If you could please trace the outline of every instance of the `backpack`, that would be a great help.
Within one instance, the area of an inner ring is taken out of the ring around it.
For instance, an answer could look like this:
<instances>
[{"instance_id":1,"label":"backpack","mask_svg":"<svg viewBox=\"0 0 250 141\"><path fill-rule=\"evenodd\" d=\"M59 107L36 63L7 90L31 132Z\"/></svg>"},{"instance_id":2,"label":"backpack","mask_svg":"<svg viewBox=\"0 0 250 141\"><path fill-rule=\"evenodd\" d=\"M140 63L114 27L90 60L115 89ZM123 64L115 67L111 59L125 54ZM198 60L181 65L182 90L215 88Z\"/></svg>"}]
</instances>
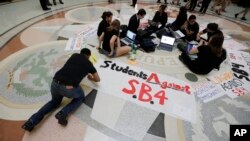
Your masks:
<instances>
[{"instance_id":1,"label":"backpack","mask_svg":"<svg viewBox=\"0 0 250 141\"><path fill-rule=\"evenodd\" d=\"M140 47L146 52L154 52L155 50L156 44L154 44L154 42L149 38L144 38L146 39L142 39L140 43Z\"/></svg>"},{"instance_id":2,"label":"backpack","mask_svg":"<svg viewBox=\"0 0 250 141\"><path fill-rule=\"evenodd\" d=\"M120 38L122 38L126 37L127 32L128 28L128 26L126 25L121 25L120 28Z\"/></svg>"}]
</instances>

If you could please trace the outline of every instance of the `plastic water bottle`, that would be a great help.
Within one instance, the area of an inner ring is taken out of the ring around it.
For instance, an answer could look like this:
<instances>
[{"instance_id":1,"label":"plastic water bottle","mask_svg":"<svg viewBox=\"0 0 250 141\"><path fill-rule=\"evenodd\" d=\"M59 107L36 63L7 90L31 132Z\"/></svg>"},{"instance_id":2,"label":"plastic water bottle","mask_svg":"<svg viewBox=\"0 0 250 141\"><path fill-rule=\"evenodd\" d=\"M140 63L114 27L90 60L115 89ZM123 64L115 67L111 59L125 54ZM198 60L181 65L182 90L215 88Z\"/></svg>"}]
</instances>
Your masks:
<instances>
[{"instance_id":1,"label":"plastic water bottle","mask_svg":"<svg viewBox=\"0 0 250 141\"><path fill-rule=\"evenodd\" d=\"M136 58L136 48L133 42L131 47L133 48L131 50L129 59L131 60L135 60Z\"/></svg>"}]
</instances>

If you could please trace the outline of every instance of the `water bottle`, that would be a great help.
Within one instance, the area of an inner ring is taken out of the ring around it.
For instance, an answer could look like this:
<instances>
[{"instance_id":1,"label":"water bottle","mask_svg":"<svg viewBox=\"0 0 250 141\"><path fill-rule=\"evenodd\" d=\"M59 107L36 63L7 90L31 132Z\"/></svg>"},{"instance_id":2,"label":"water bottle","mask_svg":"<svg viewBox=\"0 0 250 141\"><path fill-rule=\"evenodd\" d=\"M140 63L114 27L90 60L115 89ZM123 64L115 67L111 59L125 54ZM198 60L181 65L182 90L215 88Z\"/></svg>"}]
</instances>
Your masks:
<instances>
[{"instance_id":1,"label":"water bottle","mask_svg":"<svg viewBox=\"0 0 250 141\"><path fill-rule=\"evenodd\" d=\"M131 60L135 60L136 58L136 48L133 42L131 47L133 48L131 50L129 59Z\"/></svg>"}]
</instances>

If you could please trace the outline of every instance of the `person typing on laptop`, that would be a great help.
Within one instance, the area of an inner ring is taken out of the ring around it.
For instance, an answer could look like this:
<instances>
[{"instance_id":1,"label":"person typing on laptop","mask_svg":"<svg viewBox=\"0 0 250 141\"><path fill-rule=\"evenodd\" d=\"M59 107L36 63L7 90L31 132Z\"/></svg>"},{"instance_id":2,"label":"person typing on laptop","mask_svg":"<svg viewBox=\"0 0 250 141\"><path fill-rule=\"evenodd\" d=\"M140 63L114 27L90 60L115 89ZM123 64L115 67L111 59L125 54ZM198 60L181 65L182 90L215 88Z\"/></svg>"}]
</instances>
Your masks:
<instances>
[{"instance_id":1,"label":"person typing on laptop","mask_svg":"<svg viewBox=\"0 0 250 141\"><path fill-rule=\"evenodd\" d=\"M183 53L179 56L179 60L185 64L191 71L197 74L207 74L214 69L219 69L220 65L226 58L226 50L222 48L224 40L224 36L222 35L216 35L212 37L211 37L208 43L208 45L203 45L196 47L193 48L189 51L181 52ZM190 54L196 54L197 58L193 60L191 56L190 58Z\"/></svg>"},{"instance_id":2,"label":"person typing on laptop","mask_svg":"<svg viewBox=\"0 0 250 141\"><path fill-rule=\"evenodd\" d=\"M201 31L197 34L197 41L200 41L202 39L205 41L204 44L207 44L207 40L208 42L212 36L217 35L223 35L222 31L218 29L220 28L219 27L218 24L214 23L209 23L208 25L207 23L207 28ZM203 34L207 34L207 37L201 37L201 35L205 35Z\"/></svg>"},{"instance_id":3,"label":"person typing on laptop","mask_svg":"<svg viewBox=\"0 0 250 141\"><path fill-rule=\"evenodd\" d=\"M115 19L111 24L101 35L99 39L99 46L98 44L97 49L99 49L99 52L108 56L109 57L116 57L121 56L130 52L131 48L128 46L121 46L120 41L119 35L120 21L116 19ZM102 44L102 50L100 47Z\"/></svg>"}]
</instances>

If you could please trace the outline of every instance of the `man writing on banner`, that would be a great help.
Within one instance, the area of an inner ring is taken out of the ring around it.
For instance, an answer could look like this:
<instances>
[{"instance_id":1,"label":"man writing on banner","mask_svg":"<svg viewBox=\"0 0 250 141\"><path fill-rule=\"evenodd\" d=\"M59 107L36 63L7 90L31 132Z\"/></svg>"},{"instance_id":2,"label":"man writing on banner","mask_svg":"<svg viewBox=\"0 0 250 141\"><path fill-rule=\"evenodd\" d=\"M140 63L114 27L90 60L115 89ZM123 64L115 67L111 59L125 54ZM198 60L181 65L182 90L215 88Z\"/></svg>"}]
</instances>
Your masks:
<instances>
[{"instance_id":1,"label":"man writing on banner","mask_svg":"<svg viewBox=\"0 0 250 141\"><path fill-rule=\"evenodd\" d=\"M83 48L80 53L76 53L71 56L60 70L56 72L56 73L51 84L51 90L50 88L52 99L47 103L36 113L31 116L28 120L22 127L24 129L28 131L32 131L35 126L44 118L44 116L59 106L63 98L63 97L72 98L73 98L71 102L55 115L55 117L58 121L58 123L64 126L66 126L68 122L67 120L67 116L79 107L82 103L85 98L84 93L80 85L79 85L83 78L87 76L87 77L90 81L99 82L100 80L99 76L95 68L91 62L89 60L90 55L91 57L91 52L88 48Z\"/></svg>"}]
</instances>

